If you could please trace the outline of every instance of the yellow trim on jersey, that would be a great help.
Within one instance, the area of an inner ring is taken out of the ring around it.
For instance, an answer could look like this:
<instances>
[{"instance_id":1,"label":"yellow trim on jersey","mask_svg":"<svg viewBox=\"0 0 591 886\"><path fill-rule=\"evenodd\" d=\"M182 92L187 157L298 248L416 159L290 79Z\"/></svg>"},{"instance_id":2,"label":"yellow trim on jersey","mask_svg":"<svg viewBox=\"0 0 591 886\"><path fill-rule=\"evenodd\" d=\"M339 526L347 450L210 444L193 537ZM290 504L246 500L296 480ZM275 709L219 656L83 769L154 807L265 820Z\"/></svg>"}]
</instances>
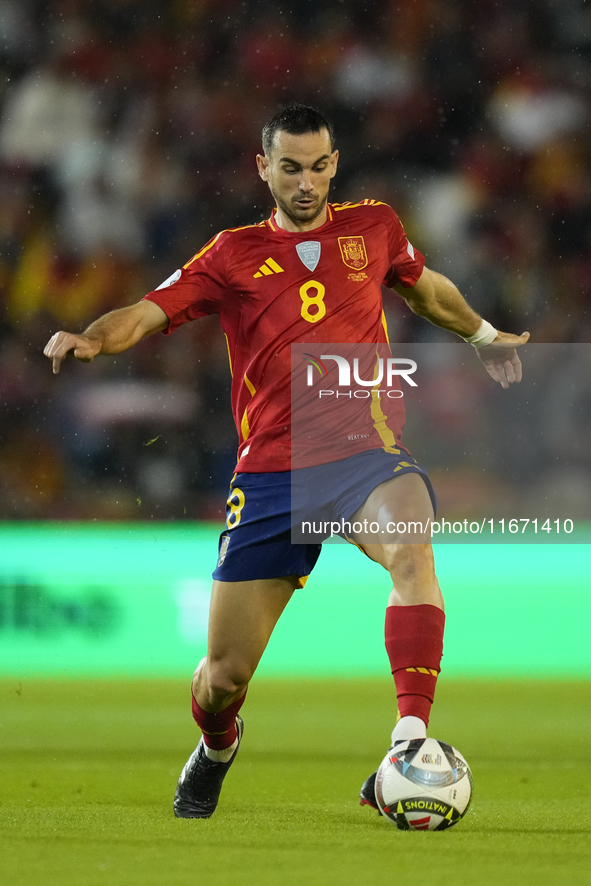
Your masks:
<instances>
[{"instance_id":1,"label":"yellow trim on jersey","mask_svg":"<svg viewBox=\"0 0 591 886\"><path fill-rule=\"evenodd\" d=\"M191 264L202 256L206 252L213 247L221 235L225 231L221 231L216 235L210 243L203 247L201 251L194 255L183 267L183 269L187 269Z\"/></svg>"},{"instance_id":2,"label":"yellow trim on jersey","mask_svg":"<svg viewBox=\"0 0 591 886\"><path fill-rule=\"evenodd\" d=\"M399 454L401 450L396 447L396 440L394 434L388 426L386 417L381 408L379 396L375 387L371 392L372 396L371 411L371 415L374 421L374 427L377 431L384 445L383 447L386 452L395 454Z\"/></svg>"},{"instance_id":3,"label":"yellow trim on jersey","mask_svg":"<svg viewBox=\"0 0 591 886\"><path fill-rule=\"evenodd\" d=\"M256 390L254 386L245 373L244 376L244 381L252 397L253 396L254 397Z\"/></svg>"},{"instance_id":4,"label":"yellow trim on jersey","mask_svg":"<svg viewBox=\"0 0 591 886\"><path fill-rule=\"evenodd\" d=\"M229 366L232 377L233 375L233 370L232 359L229 342L227 334L224 331L224 335L226 342L227 350L228 354Z\"/></svg>"},{"instance_id":5,"label":"yellow trim on jersey","mask_svg":"<svg viewBox=\"0 0 591 886\"><path fill-rule=\"evenodd\" d=\"M241 432L243 441L246 441L250 432L250 429L247 412L248 406L246 406L244 411L241 423ZM256 390L254 386L245 373L244 376L244 381L252 397L254 397Z\"/></svg>"},{"instance_id":6,"label":"yellow trim on jersey","mask_svg":"<svg viewBox=\"0 0 591 886\"><path fill-rule=\"evenodd\" d=\"M225 233L232 233L254 227L261 227L265 222L252 224L241 226L231 229L225 229L221 231L183 266L183 269L187 269L192 263L204 255L207 251L213 247L221 235Z\"/></svg>"},{"instance_id":7,"label":"yellow trim on jersey","mask_svg":"<svg viewBox=\"0 0 591 886\"><path fill-rule=\"evenodd\" d=\"M384 450L389 453L400 454L400 449L396 447L396 440L393 433L387 424L387 419L382 409L378 392L379 382L371 391L372 400L370 409L372 417L374 421L374 427L378 433L382 441ZM376 361L376 366L374 378L377 378L378 368L378 364Z\"/></svg>"},{"instance_id":8,"label":"yellow trim on jersey","mask_svg":"<svg viewBox=\"0 0 591 886\"><path fill-rule=\"evenodd\" d=\"M347 202L340 204L332 204L332 208L336 211L339 211L347 209L356 208L362 206L367 206L388 205L383 202L372 199L364 199L366 200L356 203Z\"/></svg>"},{"instance_id":9,"label":"yellow trim on jersey","mask_svg":"<svg viewBox=\"0 0 591 886\"><path fill-rule=\"evenodd\" d=\"M381 318L386 337L386 341L389 342L389 335L388 331L386 318L385 315L384 310L382 310Z\"/></svg>"},{"instance_id":10,"label":"yellow trim on jersey","mask_svg":"<svg viewBox=\"0 0 591 886\"><path fill-rule=\"evenodd\" d=\"M250 428L248 420L247 406L244 411L241 423L241 433L243 441L246 441L250 432Z\"/></svg>"}]
</instances>

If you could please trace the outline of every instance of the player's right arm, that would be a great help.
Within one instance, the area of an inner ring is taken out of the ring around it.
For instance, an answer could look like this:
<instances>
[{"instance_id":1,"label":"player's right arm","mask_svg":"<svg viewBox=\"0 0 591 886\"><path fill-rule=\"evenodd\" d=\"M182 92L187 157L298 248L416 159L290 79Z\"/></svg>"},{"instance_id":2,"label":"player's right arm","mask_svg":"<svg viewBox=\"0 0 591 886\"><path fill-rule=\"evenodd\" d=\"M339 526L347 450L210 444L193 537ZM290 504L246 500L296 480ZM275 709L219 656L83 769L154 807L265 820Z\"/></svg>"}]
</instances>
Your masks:
<instances>
[{"instance_id":1,"label":"player's right arm","mask_svg":"<svg viewBox=\"0 0 591 886\"><path fill-rule=\"evenodd\" d=\"M111 355L120 353L130 348L142 339L168 327L169 320L164 310L150 300L142 300L136 304L107 313L95 321L81 334L74 334L63 331L56 332L46 345L43 354L52 360L54 375L59 372L61 364L68 352L73 351L75 357L82 362L90 362L99 354Z\"/></svg>"}]
</instances>

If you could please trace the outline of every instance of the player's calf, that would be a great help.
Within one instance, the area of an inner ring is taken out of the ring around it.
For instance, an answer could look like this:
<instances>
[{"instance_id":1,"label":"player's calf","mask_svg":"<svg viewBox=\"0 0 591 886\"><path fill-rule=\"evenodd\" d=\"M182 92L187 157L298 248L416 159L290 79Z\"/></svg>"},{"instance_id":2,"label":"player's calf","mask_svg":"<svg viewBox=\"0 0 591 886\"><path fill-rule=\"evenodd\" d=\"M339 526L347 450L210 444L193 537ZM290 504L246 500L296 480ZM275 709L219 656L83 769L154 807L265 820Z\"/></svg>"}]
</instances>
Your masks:
<instances>
[{"instance_id":1,"label":"player's calf","mask_svg":"<svg viewBox=\"0 0 591 886\"><path fill-rule=\"evenodd\" d=\"M395 682L400 718L413 717L428 725L431 706L433 702L443 649L443 640L445 616L442 610L436 606L427 604L404 606L389 606L386 611L385 632L385 644ZM395 736L399 738L417 738L422 736L405 734Z\"/></svg>"},{"instance_id":2,"label":"player's calf","mask_svg":"<svg viewBox=\"0 0 591 886\"><path fill-rule=\"evenodd\" d=\"M193 695L192 698L192 714L203 735L203 740L206 754L217 761L226 762L231 758L237 739L237 733L236 722L238 713L242 706L246 696L246 692L239 699L220 711L212 712L203 709ZM213 750L217 753L208 753Z\"/></svg>"},{"instance_id":3,"label":"player's calf","mask_svg":"<svg viewBox=\"0 0 591 886\"><path fill-rule=\"evenodd\" d=\"M200 663L194 675L192 683L192 695L204 709L221 712L236 702L246 694L248 684L252 676L252 670L241 663L229 657L215 661L211 661L206 657Z\"/></svg>"}]
</instances>

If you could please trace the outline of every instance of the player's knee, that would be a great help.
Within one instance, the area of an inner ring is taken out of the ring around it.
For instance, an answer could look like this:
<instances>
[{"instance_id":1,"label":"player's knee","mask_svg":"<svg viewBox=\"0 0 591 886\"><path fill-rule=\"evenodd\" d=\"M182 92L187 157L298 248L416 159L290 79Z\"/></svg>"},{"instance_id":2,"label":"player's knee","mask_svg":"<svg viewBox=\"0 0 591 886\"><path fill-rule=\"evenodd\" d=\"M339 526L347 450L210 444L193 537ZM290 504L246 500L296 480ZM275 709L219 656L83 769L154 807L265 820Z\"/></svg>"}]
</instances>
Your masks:
<instances>
[{"instance_id":1,"label":"player's knee","mask_svg":"<svg viewBox=\"0 0 591 886\"><path fill-rule=\"evenodd\" d=\"M434 572L433 556L430 544L398 544L385 546L385 566L392 575L403 581L410 582Z\"/></svg>"},{"instance_id":2,"label":"player's knee","mask_svg":"<svg viewBox=\"0 0 591 886\"><path fill-rule=\"evenodd\" d=\"M222 661L209 663L207 671L207 689L212 699L218 699L239 696L245 691L252 675L251 669L245 663L229 660L220 660Z\"/></svg>"}]
</instances>

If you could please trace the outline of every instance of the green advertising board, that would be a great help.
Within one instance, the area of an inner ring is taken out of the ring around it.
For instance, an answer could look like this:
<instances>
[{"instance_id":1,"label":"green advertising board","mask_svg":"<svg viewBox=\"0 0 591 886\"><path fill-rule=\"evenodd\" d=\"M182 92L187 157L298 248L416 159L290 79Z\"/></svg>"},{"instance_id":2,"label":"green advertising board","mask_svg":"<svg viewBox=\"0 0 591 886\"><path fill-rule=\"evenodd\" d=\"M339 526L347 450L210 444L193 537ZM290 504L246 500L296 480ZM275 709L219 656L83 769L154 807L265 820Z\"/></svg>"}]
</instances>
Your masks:
<instances>
[{"instance_id":1,"label":"green advertising board","mask_svg":"<svg viewBox=\"0 0 591 886\"><path fill-rule=\"evenodd\" d=\"M180 526L139 524L0 524L0 675L39 675L68 678L88 676L189 676L205 651L208 605L219 527L187 523ZM448 609L444 668L452 676L591 676L589 544L524 544L493 545L459 544L436 546L437 571ZM267 649L259 671L268 675L374 675L388 671L383 642L384 609L390 588L387 574L351 545L328 545L306 587L294 595Z\"/></svg>"}]
</instances>

